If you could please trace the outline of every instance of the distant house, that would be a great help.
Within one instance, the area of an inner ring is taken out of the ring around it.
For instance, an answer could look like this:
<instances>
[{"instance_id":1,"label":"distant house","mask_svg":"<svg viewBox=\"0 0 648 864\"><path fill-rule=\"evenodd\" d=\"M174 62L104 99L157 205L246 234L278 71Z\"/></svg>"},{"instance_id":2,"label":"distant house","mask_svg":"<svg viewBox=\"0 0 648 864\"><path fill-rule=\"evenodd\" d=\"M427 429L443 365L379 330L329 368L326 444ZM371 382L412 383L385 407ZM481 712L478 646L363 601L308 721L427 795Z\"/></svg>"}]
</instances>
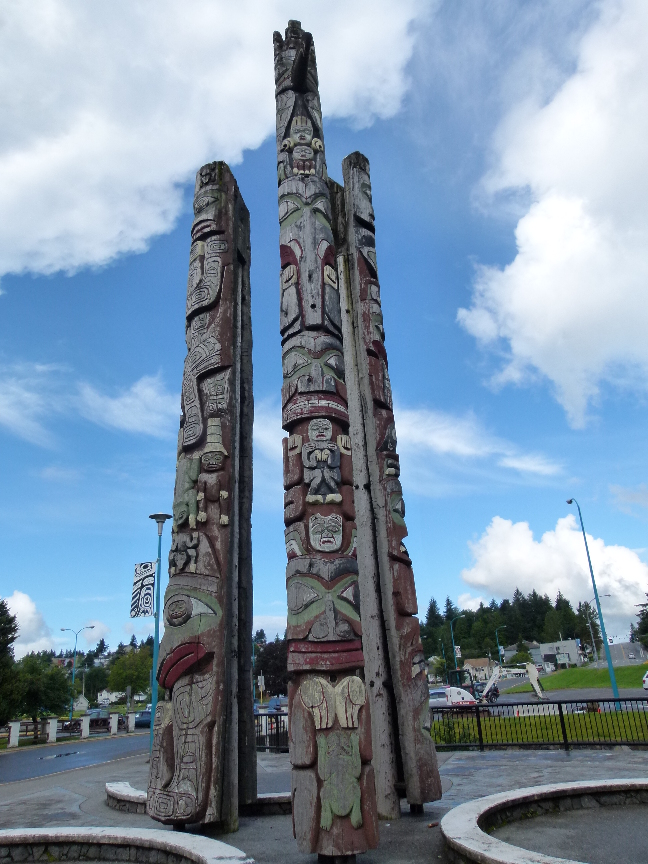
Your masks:
<instances>
[{"instance_id":1,"label":"distant house","mask_svg":"<svg viewBox=\"0 0 648 864\"><path fill-rule=\"evenodd\" d=\"M78 695L74 701L73 706L75 711L86 711L89 706L89 700L83 695Z\"/></svg>"},{"instance_id":2,"label":"distant house","mask_svg":"<svg viewBox=\"0 0 648 864\"><path fill-rule=\"evenodd\" d=\"M480 681L487 681L494 669L495 663L487 658L473 658L465 660L463 668L470 673L473 679Z\"/></svg>"},{"instance_id":3,"label":"distant house","mask_svg":"<svg viewBox=\"0 0 648 864\"><path fill-rule=\"evenodd\" d=\"M121 701L125 699L125 694L122 692L115 692L104 689L98 693L97 700L99 705L113 704Z\"/></svg>"}]
</instances>

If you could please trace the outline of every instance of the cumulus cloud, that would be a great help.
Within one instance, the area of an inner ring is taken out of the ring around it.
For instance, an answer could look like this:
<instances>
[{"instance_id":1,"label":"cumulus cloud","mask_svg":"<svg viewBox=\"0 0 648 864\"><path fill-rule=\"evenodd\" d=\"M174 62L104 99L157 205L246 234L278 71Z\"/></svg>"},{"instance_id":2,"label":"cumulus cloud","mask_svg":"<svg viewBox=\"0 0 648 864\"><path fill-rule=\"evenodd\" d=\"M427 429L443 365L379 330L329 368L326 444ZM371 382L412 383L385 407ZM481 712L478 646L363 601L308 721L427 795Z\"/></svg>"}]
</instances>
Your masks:
<instances>
[{"instance_id":1,"label":"cumulus cloud","mask_svg":"<svg viewBox=\"0 0 648 864\"><path fill-rule=\"evenodd\" d=\"M119 254L144 250L152 237L170 230L182 208L182 187L202 163L220 158L236 164L246 148L256 148L275 128L272 30L283 29L297 10L290 0L242 0L234 5L224 0L116 0L112 3L68 3L63 0L36 0L28 5L5 5L0 36L0 80L3 96L3 123L0 132L0 259L3 273L74 271L80 267L105 264ZM407 86L405 68L414 44L410 25L426 6L423 0L333 0L325 5L307 0L298 7L305 28L314 31L322 83L321 94L325 113L363 125L395 113Z\"/></svg>"},{"instance_id":2,"label":"cumulus cloud","mask_svg":"<svg viewBox=\"0 0 648 864\"><path fill-rule=\"evenodd\" d=\"M79 384L79 411L86 418L100 425L115 429L149 435L161 438L176 434L180 409L180 396L167 391L159 375L157 376L143 376L129 388L114 396L105 395L88 383Z\"/></svg>"},{"instance_id":3,"label":"cumulus cloud","mask_svg":"<svg viewBox=\"0 0 648 864\"><path fill-rule=\"evenodd\" d=\"M462 579L473 588L500 598L511 597L517 587L525 594L535 590L554 599L560 591L576 606L579 601L589 601L594 595L581 531L573 513L558 520L555 529L546 532L536 541L528 522L515 522L495 516L479 540L468 543L474 558L474 564L461 572ZM601 539L588 534L587 539L599 593L612 595L602 601L608 635L627 632L637 613L636 605L645 601L648 578L648 567L633 550L622 546L608 545Z\"/></svg>"},{"instance_id":4,"label":"cumulus cloud","mask_svg":"<svg viewBox=\"0 0 648 864\"><path fill-rule=\"evenodd\" d=\"M60 643L61 639L55 639L50 628L46 623L41 612L37 608L30 596L15 589L12 595L5 598L11 613L16 616L19 627L18 636L14 644L14 653L16 660L33 651L49 650L59 646L54 643Z\"/></svg>"},{"instance_id":5,"label":"cumulus cloud","mask_svg":"<svg viewBox=\"0 0 648 864\"><path fill-rule=\"evenodd\" d=\"M444 412L422 408L408 409L396 407L396 426L398 434L399 448L410 473L420 477L429 472L431 454L442 460L474 464L480 460L488 465L511 470L523 475L549 478L560 473L563 467L557 462L539 453L524 453L514 444L489 433L473 414L459 416ZM417 490L421 484L416 483Z\"/></svg>"},{"instance_id":6,"label":"cumulus cloud","mask_svg":"<svg viewBox=\"0 0 648 864\"><path fill-rule=\"evenodd\" d=\"M585 424L588 405L597 398L602 381L645 391L648 375L648 307L644 301L648 275L648 169L644 155L648 126L648 6L640 0L610 0L601 4L601 15L580 40L576 69L545 105L533 96L517 104L502 123L495 137L496 165L483 181L488 193L517 193L528 202L516 228L517 256L504 268L485 266L478 269L471 308L459 310L458 321L485 346L508 352L508 360L494 379L496 383L520 383L537 373L549 380L573 427Z\"/></svg>"}]
</instances>

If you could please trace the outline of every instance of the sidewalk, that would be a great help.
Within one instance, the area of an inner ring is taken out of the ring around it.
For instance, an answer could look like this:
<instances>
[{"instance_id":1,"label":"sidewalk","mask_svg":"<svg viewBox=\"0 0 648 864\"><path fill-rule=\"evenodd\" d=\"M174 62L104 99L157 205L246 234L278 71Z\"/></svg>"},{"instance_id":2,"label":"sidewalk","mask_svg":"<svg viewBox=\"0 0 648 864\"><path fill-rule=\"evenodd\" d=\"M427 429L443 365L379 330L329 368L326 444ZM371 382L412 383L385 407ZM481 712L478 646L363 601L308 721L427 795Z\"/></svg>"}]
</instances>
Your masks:
<instances>
[{"instance_id":1,"label":"sidewalk","mask_svg":"<svg viewBox=\"0 0 648 864\"><path fill-rule=\"evenodd\" d=\"M411 816L404 807L403 817L395 822L381 824L381 846L359 858L359 864L411 864L447 861L439 828L427 826L437 821L452 807L477 797L522 786L581 779L648 776L648 752L619 747L611 750L553 751L535 751L447 752L438 754L444 793L441 801L426 805L423 816ZM115 811L106 806L105 782L128 781L136 788L146 789L148 771L147 756L140 754L111 762L0 786L0 825L5 828L63 826L165 827L146 816ZM315 859L297 852L290 816L242 817L239 832L220 838L256 859L259 864L303 864ZM258 753L259 792L290 791L290 772L287 754Z\"/></svg>"}]
</instances>

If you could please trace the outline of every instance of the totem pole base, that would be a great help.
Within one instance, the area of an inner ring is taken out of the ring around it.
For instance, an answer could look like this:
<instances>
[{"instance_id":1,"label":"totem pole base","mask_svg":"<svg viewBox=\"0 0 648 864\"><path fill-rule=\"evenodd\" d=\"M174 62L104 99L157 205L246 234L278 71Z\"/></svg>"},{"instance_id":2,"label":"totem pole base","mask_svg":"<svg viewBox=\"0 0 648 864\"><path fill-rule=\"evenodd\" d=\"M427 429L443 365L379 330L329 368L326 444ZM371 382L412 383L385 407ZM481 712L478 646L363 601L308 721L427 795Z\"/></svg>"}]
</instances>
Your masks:
<instances>
[{"instance_id":1,"label":"totem pole base","mask_svg":"<svg viewBox=\"0 0 648 864\"><path fill-rule=\"evenodd\" d=\"M341 855L331 856L320 854L318 854L318 864L356 864L356 854L348 855Z\"/></svg>"}]
</instances>

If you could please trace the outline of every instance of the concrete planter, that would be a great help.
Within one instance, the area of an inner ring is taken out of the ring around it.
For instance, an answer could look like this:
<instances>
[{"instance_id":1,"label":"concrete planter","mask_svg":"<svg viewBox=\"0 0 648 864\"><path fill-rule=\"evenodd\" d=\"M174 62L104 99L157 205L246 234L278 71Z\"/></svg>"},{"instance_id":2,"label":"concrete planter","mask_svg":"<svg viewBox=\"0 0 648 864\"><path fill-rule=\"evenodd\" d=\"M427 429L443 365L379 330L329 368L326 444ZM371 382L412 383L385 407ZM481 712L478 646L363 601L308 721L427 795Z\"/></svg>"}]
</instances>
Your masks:
<instances>
[{"instance_id":1,"label":"concrete planter","mask_svg":"<svg viewBox=\"0 0 648 864\"><path fill-rule=\"evenodd\" d=\"M648 803L648 779L619 780L597 781L585 781L528 787L477 799L455 808L445 815L441 822L441 827L451 860L459 864L474 862L481 864L578 864L569 860L523 849L497 839L485 832L506 822L537 816L550 812Z\"/></svg>"}]
</instances>

